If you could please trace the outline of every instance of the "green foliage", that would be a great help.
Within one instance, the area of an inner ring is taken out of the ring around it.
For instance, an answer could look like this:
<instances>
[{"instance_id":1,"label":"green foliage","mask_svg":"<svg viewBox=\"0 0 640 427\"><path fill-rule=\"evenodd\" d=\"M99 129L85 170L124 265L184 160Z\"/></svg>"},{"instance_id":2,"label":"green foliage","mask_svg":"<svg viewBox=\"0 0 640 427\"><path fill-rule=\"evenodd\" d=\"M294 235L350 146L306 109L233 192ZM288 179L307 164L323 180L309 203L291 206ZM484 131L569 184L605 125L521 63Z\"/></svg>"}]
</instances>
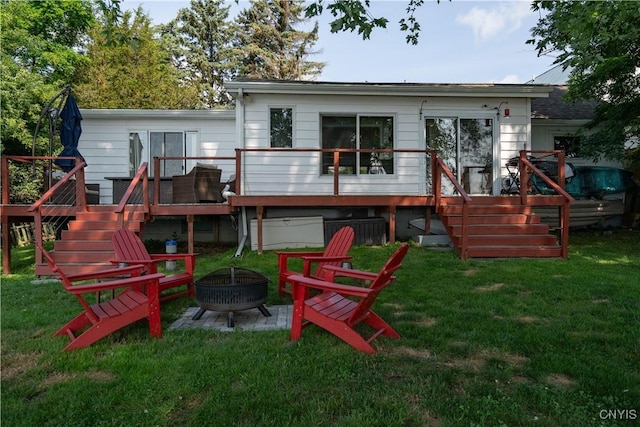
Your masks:
<instances>
[{"instance_id":1,"label":"green foliage","mask_svg":"<svg viewBox=\"0 0 640 427\"><path fill-rule=\"evenodd\" d=\"M620 229L608 237L599 232L575 232L571 235L569 260L460 260L455 254L411 246L394 283L381 293L373 308L401 334L399 341L381 337L374 341L378 355L360 354L335 337L313 326L305 329L301 341L289 342L289 330L222 333L210 329L172 330L168 328L194 301L183 299L162 303L163 339L150 338L147 324L141 320L85 349L64 353L67 336L52 336L56 329L81 311L77 301L57 283L33 284L33 247L18 248L14 253L15 275L2 278L2 426L47 425L97 425L364 426L569 426L634 425L633 420L600 419L602 410L635 409L640 399L640 357L638 315L640 308L640 232ZM271 279L268 305L291 303L289 298L277 296L277 255L247 251L241 258L233 258L234 249L198 259L196 276L234 264L261 272ZM351 252L354 267L376 272L395 248L355 246Z\"/></svg>"},{"instance_id":2,"label":"green foliage","mask_svg":"<svg viewBox=\"0 0 640 427\"><path fill-rule=\"evenodd\" d=\"M31 153L34 132L42 109L53 96L69 81L75 70L83 61L81 51L84 34L93 21L90 2L86 0L52 0L34 1L11 0L2 2L0 9L0 44L2 48L0 52L0 71L2 76L0 87L2 112L0 122L3 154L25 155ZM48 154L48 137L38 135L35 151L37 155Z\"/></svg>"},{"instance_id":3,"label":"green foliage","mask_svg":"<svg viewBox=\"0 0 640 427\"><path fill-rule=\"evenodd\" d=\"M224 0L192 0L189 8L180 9L176 18L166 25L161 26L160 31L166 45L171 50L173 63L185 75L185 82L197 90L202 105L206 108L214 108L223 107L231 104L231 98L224 89L223 82L234 77L237 66L231 47L231 43L233 35L233 26L228 20L230 6L224 6Z\"/></svg>"},{"instance_id":4,"label":"green foliage","mask_svg":"<svg viewBox=\"0 0 640 427\"><path fill-rule=\"evenodd\" d=\"M534 1L533 9L545 13L532 30L532 39L526 42L534 45L539 54L554 52L557 56L555 63L571 68L568 96L570 100L597 100L601 103L597 108L595 117L586 128L595 132L586 136L581 145L582 153L597 160L602 157L619 160L625 157L625 142L640 137L640 30L640 2L607 0L603 1L582 1L562 2Z\"/></svg>"},{"instance_id":5,"label":"green foliage","mask_svg":"<svg viewBox=\"0 0 640 427\"><path fill-rule=\"evenodd\" d=\"M295 80L312 79L320 74L324 65L320 62L308 61L309 56L315 53L310 50L318 38L318 26L317 21L311 31L300 31L295 28L308 20L303 17L303 0L293 1L288 0L270 1L259 0L251 3L251 7L242 11L236 19L238 29L235 53L240 57L239 75L245 77L282 80Z\"/></svg>"},{"instance_id":6,"label":"green foliage","mask_svg":"<svg viewBox=\"0 0 640 427\"><path fill-rule=\"evenodd\" d=\"M87 63L77 70L75 87L78 103L85 108L175 109L187 109L197 107L197 97L194 90L186 84L180 84L180 73L171 63L169 54L155 36L155 32L150 23L150 18L139 8L133 13L127 10L117 23L104 19L89 31L90 40L87 49Z\"/></svg>"},{"instance_id":7,"label":"green foliage","mask_svg":"<svg viewBox=\"0 0 640 427\"><path fill-rule=\"evenodd\" d=\"M369 39L372 32L377 28L386 28L388 23L388 19L381 17L374 17L370 11L370 0L331 0L326 7L335 19L330 23L332 32L349 31L355 31L362 36L363 39ZM418 44L421 27L416 16L417 10L424 4L424 0L408 0L406 8L406 17L399 20L399 26L402 31L407 33L406 38L406 42L414 45ZM306 16L310 18L321 15L325 10L324 0L315 0L306 6L305 11ZM440 0L435 0L438 4Z\"/></svg>"},{"instance_id":8,"label":"green foliage","mask_svg":"<svg viewBox=\"0 0 640 427\"><path fill-rule=\"evenodd\" d=\"M9 173L11 184L10 203L15 204L30 204L36 201L42 195L43 181L44 174L41 168L33 168L27 165L9 162Z\"/></svg>"}]
</instances>

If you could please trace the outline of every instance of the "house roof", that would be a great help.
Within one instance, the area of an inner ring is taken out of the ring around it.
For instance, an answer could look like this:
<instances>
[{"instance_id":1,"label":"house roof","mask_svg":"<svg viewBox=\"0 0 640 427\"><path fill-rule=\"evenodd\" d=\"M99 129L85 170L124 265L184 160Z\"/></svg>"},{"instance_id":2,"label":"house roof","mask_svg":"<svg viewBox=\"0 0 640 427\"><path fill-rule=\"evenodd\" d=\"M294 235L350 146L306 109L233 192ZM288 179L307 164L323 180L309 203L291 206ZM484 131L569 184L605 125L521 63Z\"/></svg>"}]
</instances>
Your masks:
<instances>
[{"instance_id":1,"label":"house roof","mask_svg":"<svg viewBox=\"0 0 640 427\"><path fill-rule=\"evenodd\" d=\"M563 64L560 64L546 71L538 76L532 77L534 78L524 84L536 84L557 85L561 86L563 85L567 85L568 81L572 68L570 67L564 68Z\"/></svg>"},{"instance_id":2,"label":"house roof","mask_svg":"<svg viewBox=\"0 0 640 427\"><path fill-rule=\"evenodd\" d=\"M566 100L565 96L568 90L567 86L554 86L548 98L540 98L532 99L531 104L531 117L534 119L560 119L583 120L589 120L593 118L595 109L598 104L596 101L587 101L571 102Z\"/></svg>"},{"instance_id":3,"label":"house roof","mask_svg":"<svg viewBox=\"0 0 640 427\"><path fill-rule=\"evenodd\" d=\"M132 119L136 118L153 119L162 119L164 120L173 118L192 119L203 119L216 120L235 119L235 109L223 110L212 110L208 109L196 110L169 110L147 109L80 109L84 118L117 119Z\"/></svg>"},{"instance_id":4,"label":"house roof","mask_svg":"<svg viewBox=\"0 0 640 427\"><path fill-rule=\"evenodd\" d=\"M477 97L513 97L528 98L547 97L552 88L548 86L527 84L442 84L420 83L369 83L306 81L268 80L252 79L239 79L233 81L225 82L225 87L232 96L236 96L241 93L298 94L351 95L378 96L382 95L395 96L409 96L424 97L429 96L452 97L456 96Z\"/></svg>"}]
</instances>

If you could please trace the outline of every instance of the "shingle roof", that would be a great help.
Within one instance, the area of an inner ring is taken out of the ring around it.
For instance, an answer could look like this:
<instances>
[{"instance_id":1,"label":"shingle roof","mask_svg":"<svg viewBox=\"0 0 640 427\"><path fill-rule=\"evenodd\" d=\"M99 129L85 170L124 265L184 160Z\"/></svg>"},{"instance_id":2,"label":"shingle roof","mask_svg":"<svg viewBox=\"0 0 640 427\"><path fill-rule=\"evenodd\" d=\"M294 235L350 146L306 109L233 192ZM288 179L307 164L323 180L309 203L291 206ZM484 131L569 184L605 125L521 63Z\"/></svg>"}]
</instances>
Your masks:
<instances>
[{"instance_id":1,"label":"shingle roof","mask_svg":"<svg viewBox=\"0 0 640 427\"><path fill-rule=\"evenodd\" d=\"M572 102L568 101L564 98L567 92L567 86L555 86L547 98L533 98L531 101L531 117L535 119L562 119L585 120L589 120L593 118L595 109L598 104L596 101L584 101Z\"/></svg>"}]
</instances>

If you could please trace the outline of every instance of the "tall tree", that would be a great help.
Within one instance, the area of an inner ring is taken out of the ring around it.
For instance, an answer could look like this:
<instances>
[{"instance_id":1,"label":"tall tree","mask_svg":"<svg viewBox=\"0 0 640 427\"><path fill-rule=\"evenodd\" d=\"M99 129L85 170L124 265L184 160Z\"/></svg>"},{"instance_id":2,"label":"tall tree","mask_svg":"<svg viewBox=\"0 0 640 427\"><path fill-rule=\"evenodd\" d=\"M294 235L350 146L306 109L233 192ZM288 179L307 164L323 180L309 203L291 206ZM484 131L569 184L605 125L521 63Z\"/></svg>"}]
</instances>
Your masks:
<instances>
[{"instance_id":1,"label":"tall tree","mask_svg":"<svg viewBox=\"0 0 640 427\"><path fill-rule=\"evenodd\" d=\"M561 2L537 1L533 3L534 10L546 13L532 30L532 39L526 42L535 45L539 55L553 53L558 55L554 63L571 68L568 94L569 100L599 100L595 118L586 126L595 132L584 137L581 143L581 153L596 160L602 157L619 160L626 156L633 156L633 167L640 171L640 149L624 150L629 141L635 141L637 147L640 136L640 1L583 1Z\"/></svg>"},{"instance_id":2,"label":"tall tree","mask_svg":"<svg viewBox=\"0 0 640 427\"><path fill-rule=\"evenodd\" d=\"M238 33L236 51L240 58L239 75L248 77L269 79L296 80L312 79L321 73L324 63L310 61L306 59L315 52L311 50L318 38L318 26L317 21L311 31L302 31L295 28L309 20L303 16L304 11L303 0L252 0L250 8L243 10L236 19L238 26Z\"/></svg>"},{"instance_id":3,"label":"tall tree","mask_svg":"<svg viewBox=\"0 0 640 427\"><path fill-rule=\"evenodd\" d=\"M370 0L331 0L327 2L326 8L335 19L330 23L332 32L349 31L356 31L361 35L363 39L369 39L372 31L376 28L386 28L388 23L388 19L384 17L376 17L371 14L370 7ZM406 42L414 45L418 44L421 27L416 15L417 10L424 4L424 0L407 0L405 9L406 13L406 17L400 19L399 24L401 30L406 33ZM305 11L307 17L313 17L321 15L325 10L325 0L313 0L306 6ZM438 4L440 0L435 0Z\"/></svg>"},{"instance_id":4,"label":"tall tree","mask_svg":"<svg viewBox=\"0 0 640 427\"><path fill-rule=\"evenodd\" d=\"M224 6L224 0L191 0L190 7L180 9L176 18L160 28L165 40L172 48L174 65L186 74L185 81L197 89L202 105L207 108L223 107L231 104L231 98L226 92L223 86L223 82L234 77L235 65L231 48L231 41L233 34L232 24L228 20L230 6Z\"/></svg>"},{"instance_id":5,"label":"tall tree","mask_svg":"<svg viewBox=\"0 0 640 427\"><path fill-rule=\"evenodd\" d=\"M0 72L2 76L0 80L0 100L2 111L0 122L0 136L2 143L2 151L6 154L31 154L32 142L38 119L42 109L53 96L69 83L76 68L84 59L81 53L85 32L94 21L90 0L45 0L41 1L5 0L0 5ZM48 154L48 139L46 134L36 138L36 154Z\"/></svg>"},{"instance_id":6,"label":"tall tree","mask_svg":"<svg viewBox=\"0 0 640 427\"><path fill-rule=\"evenodd\" d=\"M127 11L114 21L112 17L102 17L101 22L89 31L90 41L87 48L88 62L77 70L76 91L78 102L86 108L127 108L150 109L185 109L198 107L198 98L196 92L189 86L181 82L181 75L171 62L171 55L163 46L151 24L150 19L140 7L135 12Z\"/></svg>"}]
</instances>

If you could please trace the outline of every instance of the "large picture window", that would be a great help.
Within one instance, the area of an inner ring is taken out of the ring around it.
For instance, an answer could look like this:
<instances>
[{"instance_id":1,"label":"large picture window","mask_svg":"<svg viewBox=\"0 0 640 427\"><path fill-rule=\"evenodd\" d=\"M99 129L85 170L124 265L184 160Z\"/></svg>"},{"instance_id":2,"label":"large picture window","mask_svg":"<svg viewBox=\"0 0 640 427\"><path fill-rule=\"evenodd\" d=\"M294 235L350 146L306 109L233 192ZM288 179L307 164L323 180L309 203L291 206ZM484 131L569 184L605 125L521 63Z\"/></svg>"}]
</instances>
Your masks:
<instances>
[{"instance_id":1,"label":"large picture window","mask_svg":"<svg viewBox=\"0 0 640 427\"><path fill-rule=\"evenodd\" d=\"M394 120L393 116L345 115L337 116L323 115L321 119L321 132L322 148L327 149L337 148L366 149L394 149ZM363 174L394 174L394 162L393 153L365 153L340 153L339 162L339 173L344 174L350 174L354 175ZM322 174L334 174L333 153L327 152L322 154Z\"/></svg>"},{"instance_id":2,"label":"large picture window","mask_svg":"<svg viewBox=\"0 0 640 427\"><path fill-rule=\"evenodd\" d=\"M293 109L288 107L281 107L277 108L270 108L270 146L273 148L292 148L293 144Z\"/></svg>"}]
</instances>

